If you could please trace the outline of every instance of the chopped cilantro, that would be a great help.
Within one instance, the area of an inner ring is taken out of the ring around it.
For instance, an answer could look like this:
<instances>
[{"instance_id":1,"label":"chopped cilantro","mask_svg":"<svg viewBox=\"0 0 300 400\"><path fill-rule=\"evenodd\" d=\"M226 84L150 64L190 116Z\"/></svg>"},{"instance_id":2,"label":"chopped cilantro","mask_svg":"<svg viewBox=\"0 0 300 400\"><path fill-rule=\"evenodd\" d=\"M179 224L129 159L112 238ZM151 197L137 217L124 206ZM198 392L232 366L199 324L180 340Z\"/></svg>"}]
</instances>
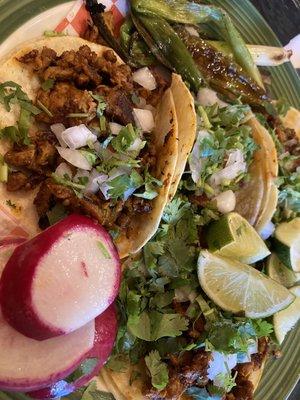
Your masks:
<instances>
[{"instance_id":1,"label":"chopped cilantro","mask_svg":"<svg viewBox=\"0 0 300 400\"><path fill-rule=\"evenodd\" d=\"M159 351L151 351L148 356L145 357L145 362L151 376L151 380L152 386L159 390L162 390L167 386L169 377L168 376L168 369L167 365L163 362L162 363L161 358L158 352Z\"/></svg>"},{"instance_id":2,"label":"chopped cilantro","mask_svg":"<svg viewBox=\"0 0 300 400\"><path fill-rule=\"evenodd\" d=\"M109 252L103 243L99 241L97 241L97 245L98 247L101 251L104 257L104 258L109 259L111 259L111 254L110 256Z\"/></svg>"},{"instance_id":3,"label":"chopped cilantro","mask_svg":"<svg viewBox=\"0 0 300 400\"><path fill-rule=\"evenodd\" d=\"M139 132L136 128L135 130L133 126L131 123L126 126L120 130L119 134L116 136L111 140L111 144L115 151L122 153L127 151L134 142L139 136Z\"/></svg>"},{"instance_id":4,"label":"chopped cilantro","mask_svg":"<svg viewBox=\"0 0 300 400\"><path fill-rule=\"evenodd\" d=\"M41 85L41 87L44 91L48 91L53 88L55 82L54 79L49 79L45 80Z\"/></svg>"},{"instance_id":5,"label":"chopped cilantro","mask_svg":"<svg viewBox=\"0 0 300 400\"><path fill-rule=\"evenodd\" d=\"M27 95L22 89L21 86L12 81L8 81L0 84L0 104L1 102L9 113L11 110L11 105L18 104L20 108L20 112L19 119L16 126L10 126L3 128L0 132L0 138L7 139L14 143L22 143L26 145L31 144L28 136L31 120L32 115L37 115L42 111L34 106Z\"/></svg>"},{"instance_id":6,"label":"chopped cilantro","mask_svg":"<svg viewBox=\"0 0 300 400\"><path fill-rule=\"evenodd\" d=\"M37 100L37 103L38 105L45 114L47 114L51 119L53 116L53 115L51 111L39 100Z\"/></svg>"},{"instance_id":7,"label":"chopped cilantro","mask_svg":"<svg viewBox=\"0 0 300 400\"><path fill-rule=\"evenodd\" d=\"M49 221L50 226L51 226L58 222L67 216L67 212L65 208L62 204L58 203L51 209L51 210L47 212L47 217Z\"/></svg>"},{"instance_id":8,"label":"chopped cilantro","mask_svg":"<svg viewBox=\"0 0 300 400\"><path fill-rule=\"evenodd\" d=\"M95 381L92 381L84 391L83 396L82 394L81 400L114 400L114 396L110 393L105 392L98 389ZM68 395L68 398L70 398L70 395Z\"/></svg>"},{"instance_id":9,"label":"chopped cilantro","mask_svg":"<svg viewBox=\"0 0 300 400\"><path fill-rule=\"evenodd\" d=\"M145 172L145 176L144 181L145 189L143 193L135 193L135 196L138 197L150 200L154 199L158 194L157 188L162 186L162 182L154 177L146 170Z\"/></svg>"},{"instance_id":10,"label":"chopped cilantro","mask_svg":"<svg viewBox=\"0 0 300 400\"><path fill-rule=\"evenodd\" d=\"M107 105L103 96L91 93L90 93L94 100L96 100L98 104L97 105L97 111L96 109L97 117L99 118L104 115L104 111L105 111Z\"/></svg>"},{"instance_id":11,"label":"chopped cilantro","mask_svg":"<svg viewBox=\"0 0 300 400\"><path fill-rule=\"evenodd\" d=\"M72 181L72 179L66 173L63 177L54 173L52 175L53 180L57 183L70 188L74 190L75 194L79 197L81 197L81 193L85 188L88 182L88 177L80 177L77 182Z\"/></svg>"},{"instance_id":12,"label":"chopped cilantro","mask_svg":"<svg viewBox=\"0 0 300 400\"><path fill-rule=\"evenodd\" d=\"M98 157L96 153L96 152L91 149L87 150L80 150L80 152L87 160L90 165L93 166L96 164Z\"/></svg>"},{"instance_id":13,"label":"chopped cilantro","mask_svg":"<svg viewBox=\"0 0 300 400\"><path fill-rule=\"evenodd\" d=\"M137 171L133 170L130 175L124 174L117 177L109 181L109 188L108 193L109 197L113 199L122 198L126 199L137 189L143 185L143 179Z\"/></svg>"},{"instance_id":14,"label":"chopped cilantro","mask_svg":"<svg viewBox=\"0 0 300 400\"><path fill-rule=\"evenodd\" d=\"M265 320L259 319L257 320L253 320L252 322L256 335L257 338L265 337L270 335L273 331L273 325Z\"/></svg>"}]
</instances>

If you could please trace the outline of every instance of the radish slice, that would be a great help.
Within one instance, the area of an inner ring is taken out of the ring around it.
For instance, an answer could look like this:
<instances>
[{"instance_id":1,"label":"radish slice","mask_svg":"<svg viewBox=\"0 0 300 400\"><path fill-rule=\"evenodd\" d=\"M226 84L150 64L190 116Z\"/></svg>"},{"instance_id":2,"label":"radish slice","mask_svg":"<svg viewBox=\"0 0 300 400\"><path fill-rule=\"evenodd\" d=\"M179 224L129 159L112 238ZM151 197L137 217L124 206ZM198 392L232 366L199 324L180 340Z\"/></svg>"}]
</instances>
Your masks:
<instances>
[{"instance_id":1,"label":"radish slice","mask_svg":"<svg viewBox=\"0 0 300 400\"><path fill-rule=\"evenodd\" d=\"M95 335L95 322L93 321L86 325L82 328L68 335L47 340L42 342L31 339L24 336L12 328L4 319L1 310L0 313L0 390L21 391L25 391L36 390L43 387L48 386L72 373L80 364L94 349L94 342L98 340ZM16 247L16 243L0 247L0 274L12 252Z\"/></svg>"},{"instance_id":2,"label":"radish slice","mask_svg":"<svg viewBox=\"0 0 300 400\"><path fill-rule=\"evenodd\" d=\"M119 289L121 272L119 256L108 233L99 225L87 217L78 215L72 215L52 226L34 238L18 247L6 265L0 281L0 298L3 315L10 325L24 335L37 340L42 340L69 333L83 326L100 314L115 300Z\"/></svg>"},{"instance_id":3,"label":"radish slice","mask_svg":"<svg viewBox=\"0 0 300 400\"><path fill-rule=\"evenodd\" d=\"M87 384L94 376L98 375L100 370L106 362L112 351L117 331L117 320L115 306L111 305L106 311L96 318L95 323L95 327L96 331L95 336L94 346L85 359L98 359L97 363L91 372L81 377L70 383L64 380L58 381L50 387L29 393L27 394L30 396L37 399L48 399L66 396L74 391Z\"/></svg>"}]
</instances>

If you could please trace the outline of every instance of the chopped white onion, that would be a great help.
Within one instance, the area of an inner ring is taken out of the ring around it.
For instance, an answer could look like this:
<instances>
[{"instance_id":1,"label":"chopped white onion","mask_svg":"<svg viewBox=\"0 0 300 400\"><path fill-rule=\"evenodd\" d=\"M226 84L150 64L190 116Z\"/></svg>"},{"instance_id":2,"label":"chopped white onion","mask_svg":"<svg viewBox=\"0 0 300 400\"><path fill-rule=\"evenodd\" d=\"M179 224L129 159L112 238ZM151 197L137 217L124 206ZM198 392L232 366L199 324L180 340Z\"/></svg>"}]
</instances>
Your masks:
<instances>
[{"instance_id":1,"label":"chopped white onion","mask_svg":"<svg viewBox=\"0 0 300 400\"><path fill-rule=\"evenodd\" d=\"M189 157L189 163L190 169L192 173L192 178L195 183L198 183L201 173L202 170L206 161L204 158L201 158L200 153L200 146L203 139L210 136L209 132L205 130L199 130L197 138L191 153Z\"/></svg>"},{"instance_id":2,"label":"chopped white onion","mask_svg":"<svg viewBox=\"0 0 300 400\"><path fill-rule=\"evenodd\" d=\"M88 171L92 169L92 167L87 160L81 153L79 150L74 150L66 148L58 147L57 146L57 150L61 157L71 164L78 168L85 170L89 170Z\"/></svg>"},{"instance_id":3,"label":"chopped white onion","mask_svg":"<svg viewBox=\"0 0 300 400\"><path fill-rule=\"evenodd\" d=\"M62 136L62 134L66 129L64 125L60 123L58 123L50 126L51 131L54 133L61 147L65 148L67 145L63 139Z\"/></svg>"},{"instance_id":4,"label":"chopped white onion","mask_svg":"<svg viewBox=\"0 0 300 400\"><path fill-rule=\"evenodd\" d=\"M62 138L69 148L73 150L86 146L88 142L92 142L93 143L97 141L97 136L92 133L84 124L83 124L77 126L71 127L65 130L62 134Z\"/></svg>"},{"instance_id":5,"label":"chopped white onion","mask_svg":"<svg viewBox=\"0 0 300 400\"><path fill-rule=\"evenodd\" d=\"M220 107L221 108L228 106L228 103L224 102L220 100L216 92L213 90L209 88L200 88L197 94L197 99L200 104L201 105L205 107L207 106L211 106L217 103Z\"/></svg>"},{"instance_id":6,"label":"chopped white onion","mask_svg":"<svg viewBox=\"0 0 300 400\"><path fill-rule=\"evenodd\" d=\"M233 191L232 190L228 190L221 193L217 196L215 198L217 205L217 210L223 214L226 214L234 210L236 205L236 197Z\"/></svg>"},{"instance_id":7,"label":"chopped white onion","mask_svg":"<svg viewBox=\"0 0 300 400\"><path fill-rule=\"evenodd\" d=\"M209 181L212 186L216 187L220 185L225 181L229 180L230 181L236 178L240 174L246 171L247 167L242 151L240 149L236 149L230 153L226 164L224 169L218 171L211 176Z\"/></svg>"},{"instance_id":8,"label":"chopped white onion","mask_svg":"<svg viewBox=\"0 0 300 400\"><path fill-rule=\"evenodd\" d=\"M257 340L253 340L249 345L246 353L239 353L237 354L237 358L238 364L241 364L246 363L251 361L251 356L252 354L256 354L258 351L258 345Z\"/></svg>"},{"instance_id":9,"label":"chopped white onion","mask_svg":"<svg viewBox=\"0 0 300 400\"><path fill-rule=\"evenodd\" d=\"M76 182L81 178L84 177L89 177L90 173L90 172L85 170L79 169L78 169L74 177L73 176L73 181Z\"/></svg>"},{"instance_id":10,"label":"chopped white onion","mask_svg":"<svg viewBox=\"0 0 300 400\"><path fill-rule=\"evenodd\" d=\"M259 232L259 234L263 240L267 240L273 233L275 230L275 226L270 220Z\"/></svg>"},{"instance_id":11,"label":"chopped white onion","mask_svg":"<svg viewBox=\"0 0 300 400\"><path fill-rule=\"evenodd\" d=\"M109 124L110 130L113 136L114 135L118 135L120 131L125 127L119 124L114 122L110 122Z\"/></svg>"},{"instance_id":12,"label":"chopped white onion","mask_svg":"<svg viewBox=\"0 0 300 400\"><path fill-rule=\"evenodd\" d=\"M133 143L127 150L130 151L139 151L144 147L146 142L141 139L142 138L137 137Z\"/></svg>"},{"instance_id":13,"label":"chopped white onion","mask_svg":"<svg viewBox=\"0 0 300 400\"><path fill-rule=\"evenodd\" d=\"M63 162L59 164L55 171L55 174L59 176L64 177L66 175L68 175L71 179L72 175L72 170L68 164Z\"/></svg>"},{"instance_id":14,"label":"chopped white onion","mask_svg":"<svg viewBox=\"0 0 300 400\"><path fill-rule=\"evenodd\" d=\"M85 191L91 193L96 193L99 191L100 187L101 184L107 181L108 177L108 175L99 172L95 169L93 169L89 177L89 181L86 187Z\"/></svg>"},{"instance_id":15,"label":"chopped white onion","mask_svg":"<svg viewBox=\"0 0 300 400\"><path fill-rule=\"evenodd\" d=\"M213 351L211 355L212 355L211 360L209 361L207 373L209 379L215 382L213 384L220 387L220 381L218 381L218 376L220 376L223 374L227 374L228 370L226 369L232 370L237 364L237 354L225 354L220 352L214 351Z\"/></svg>"},{"instance_id":16,"label":"chopped white onion","mask_svg":"<svg viewBox=\"0 0 300 400\"><path fill-rule=\"evenodd\" d=\"M185 26L186 31L191 35L197 37L199 37L199 33L198 32L194 27L190 26Z\"/></svg>"},{"instance_id":17,"label":"chopped white onion","mask_svg":"<svg viewBox=\"0 0 300 400\"><path fill-rule=\"evenodd\" d=\"M134 72L132 76L133 80L134 81L146 89L151 91L155 89L156 89L157 86L155 78L147 66L143 68L141 68Z\"/></svg>"},{"instance_id":18,"label":"chopped white onion","mask_svg":"<svg viewBox=\"0 0 300 400\"><path fill-rule=\"evenodd\" d=\"M137 126L144 132L151 132L155 126L154 119L152 112L148 110L144 109L140 109L134 108L133 111L134 119Z\"/></svg>"}]
</instances>

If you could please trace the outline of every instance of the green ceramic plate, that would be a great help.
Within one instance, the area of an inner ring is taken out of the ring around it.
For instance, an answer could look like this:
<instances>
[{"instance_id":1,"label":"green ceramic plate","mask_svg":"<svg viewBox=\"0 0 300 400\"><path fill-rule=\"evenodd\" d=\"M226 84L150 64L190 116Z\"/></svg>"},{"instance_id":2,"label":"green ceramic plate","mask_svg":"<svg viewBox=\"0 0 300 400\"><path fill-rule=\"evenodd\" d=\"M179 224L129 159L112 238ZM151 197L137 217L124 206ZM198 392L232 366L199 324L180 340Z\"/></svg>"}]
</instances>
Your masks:
<instances>
[{"instance_id":1,"label":"green ceramic plate","mask_svg":"<svg viewBox=\"0 0 300 400\"><path fill-rule=\"evenodd\" d=\"M0 54L5 52L14 44L35 36L35 31L41 28L41 22L46 29L50 29L53 23L55 27L55 15L63 15L68 9L68 3L61 0L0 0L0 43L4 43L0 48ZM283 346L283 355L281 359L276 361L270 360L267 364L259 387L255 396L255 400L286 400L299 378L300 372L300 327L290 333ZM214 3L226 9L233 19L237 27L243 35L245 40L249 43L272 45L281 45L276 36L261 16L248 0L215 0ZM290 63L270 70L272 78L272 91L275 97L285 97L290 104L300 109L300 80ZM4 400L19 400L25 396L2 394L0 398ZM5 41L13 33L13 37ZM25 29L19 28L25 25Z\"/></svg>"}]
</instances>

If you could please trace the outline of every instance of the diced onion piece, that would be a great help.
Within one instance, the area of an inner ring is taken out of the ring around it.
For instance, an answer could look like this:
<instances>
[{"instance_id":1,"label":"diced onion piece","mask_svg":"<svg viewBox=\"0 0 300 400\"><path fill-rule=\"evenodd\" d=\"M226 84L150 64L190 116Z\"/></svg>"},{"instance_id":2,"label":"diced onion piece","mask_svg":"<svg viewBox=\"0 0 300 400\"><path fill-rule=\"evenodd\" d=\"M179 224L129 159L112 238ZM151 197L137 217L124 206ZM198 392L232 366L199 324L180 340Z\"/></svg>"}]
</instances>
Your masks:
<instances>
[{"instance_id":1,"label":"diced onion piece","mask_svg":"<svg viewBox=\"0 0 300 400\"><path fill-rule=\"evenodd\" d=\"M133 111L134 119L137 126L144 132L151 132L155 126L154 119L152 112L148 110L134 108Z\"/></svg>"},{"instance_id":2,"label":"diced onion piece","mask_svg":"<svg viewBox=\"0 0 300 400\"><path fill-rule=\"evenodd\" d=\"M127 150L130 151L139 151L144 147L145 143L141 138L137 137L134 142Z\"/></svg>"},{"instance_id":3,"label":"diced onion piece","mask_svg":"<svg viewBox=\"0 0 300 400\"><path fill-rule=\"evenodd\" d=\"M225 107L229 104L220 100L216 92L213 90L209 88L200 88L197 94L197 99L201 106L205 107L207 106L211 106L217 104L218 104L220 108L224 108Z\"/></svg>"},{"instance_id":4,"label":"diced onion piece","mask_svg":"<svg viewBox=\"0 0 300 400\"><path fill-rule=\"evenodd\" d=\"M100 185L106 181L107 181L108 177L109 176L103 173L99 173L96 169L93 169L89 177L89 181L87 186L85 190L90 193L97 193L100 189Z\"/></svg>"},{"instance_id":5,"label":"diced onion piece","mask_svg":"<svg viewBox=\"0 0 300 400\"><path fill-rule=\"evenodd\" d=\"M63 139L62 136L62 134L66 129L64 125L60 123L58 123L50 126L51 131L54 133L61 147L65 148L67 145Z\"/></svg>"},{"instance_id":6,"label":"diced onion piece","mask_svg":"<svg viewBox=\"0 0 300 400\"><path fill-rule=\"evenodd\" d=\"M138 83L140 85L146 89L151 91L155 89L156 89L157 86L155 78L147 66L143 68L139 69L133 73L132 77L134 82Z\"/></svg>"},{"instance_id":7,"label":"diced onion piece","mask_svg":"<svg viewBox=\"0 0 300 400\"><path fill-rule=\"evenodd\" d=\"M125 127L119 124L114 122L110 122L109 124L110 130L113 136L114 135L118 135L121 130L122 129Z\"/></svg>"},{"instance_id":8,"label":"diced onion piece","mask_svg":"<svg viewBox=\"0 0 300 400\"><path fill-rule=\"evenodd\" d=\"M65 130L62 134L62 138L69 148L73 150L83 147L87 145L89 141L93 143L97 141L97 136L92 133L84 124L82 124L77 126L71 127Z\"/></svg>"},{"instance_id":9,"label":"diced onion piece","mask_svg":"<svg viewBox=\"0 0 300 400\"><path fill-rule=\"evenodd\" d=\"M209 379L213 381L214 381L214 385L219 386L220 386L220 382L216 379L224 374L228 373L228 369L231 370L236 366L237 362L237 355L235 354L225 354L217 351L213 351L211 355L212 355L211 360L209 361L207 373Z\"/></svg>"},{"instance_id":10,"label":"diced onion piece","mask_svg":"<svg viewBox=\"0 0 300 400\"><path fill-rule=\"evenodd\" d=\"M237 149L230 153L226 164L225 168L213 174L210 178L210 184L215 187L221 185L225 181L230 181L236 178L240 174L246 171L247 167L242 151Z\"/></svg>"},{"instance_id":11,"label":"diced onion piece","mask_svg":"<svg viewBox=\"0 0 300 400\"><path fill-rule=\"evenodd\" d=\"M267 240L273 233L275 229L275 225L270 221L260 230L259 234L263 240Z\"/></svg>"},{"instance_id":12,"label":"diced onion piece","mask_svg":"<svg viewBox=\"0 0 300 400\"><path fill-rule=\"evenodd\" d=\"M198 135L195 143L189 158L189 163L190 169L192 173L192 178L195 183L198 183L201 175L201 172L203 168L205 161L205 159L201 158L200 151L200 146L203 139L210 136L209 132L205 130L199 130Z\"/></svg>"},{"instance_id":13,"label":"diced onion piece","mask_svg":"<svg viewBox=\"0 0 300 400\"><path fill-rule=\"evenodd\" d=\"M186 31L192 36L199 37L199 33L198 32L194 27L190 26L185 26Z\"/></svg>"},{"instance_id":14,"label":"diced onion piece","mask_svg":"<svg viewBox=\"0 0 300 400\"><path fill-rule=\"evenodd\" d=\"M233 191L232 190L228 190L226 191L221 193L217 196L215 198L217 205L217 210L223 214L226 214L234 210L236 205L236 197Z\"/></svg>"},{"instance_id":15,"label":"diced onion piece","mask_svg":"<svg viewBox=\"0 0 300 400\"><path fill-rule=\"evenodd\" d=\"M60 176L63 177L66 175L68 175L71 179L72 175L72 170L68 164L64 162L62 162L62 164L61 162L57 168L56 167L55 174Z\"/></svg>"},{"instance_id":16,"label":"diced onion piece","mask_svg":"<svg viewBox=\"0 0 300 400\"><path fill-rule=\"evenodd\" d=\"M66 148L58 147L57 146L57 150L61 157L74 166L81 169L91 171L92 167L87 160L81 153L79 150L74 150Z\"/></svg>"}]
</instances>

